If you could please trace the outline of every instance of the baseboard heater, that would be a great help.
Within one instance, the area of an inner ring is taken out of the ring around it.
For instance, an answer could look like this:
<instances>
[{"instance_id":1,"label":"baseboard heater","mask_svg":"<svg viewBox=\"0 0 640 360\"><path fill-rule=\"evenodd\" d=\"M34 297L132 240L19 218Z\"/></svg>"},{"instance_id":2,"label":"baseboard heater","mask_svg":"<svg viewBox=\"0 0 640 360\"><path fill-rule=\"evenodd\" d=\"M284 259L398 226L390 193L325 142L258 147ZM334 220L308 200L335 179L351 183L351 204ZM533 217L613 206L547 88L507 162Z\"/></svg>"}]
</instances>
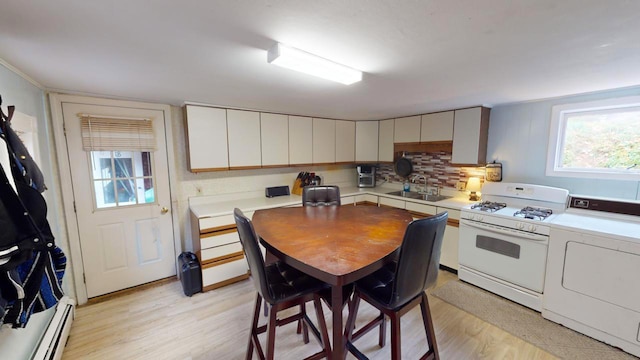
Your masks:
<instances>
[{"instance_id":1,"label":"baseboard heater","mask_svg":"<svg viewBox=\"0 0 640 360\"><path fill-rule=\"evenodd\" d=\"M57 304L56 311L44 333L36 351L31 359L34 360L60 360L69 334L74 317L75 301L65 295Z\"/></svg>"}]
</instances>

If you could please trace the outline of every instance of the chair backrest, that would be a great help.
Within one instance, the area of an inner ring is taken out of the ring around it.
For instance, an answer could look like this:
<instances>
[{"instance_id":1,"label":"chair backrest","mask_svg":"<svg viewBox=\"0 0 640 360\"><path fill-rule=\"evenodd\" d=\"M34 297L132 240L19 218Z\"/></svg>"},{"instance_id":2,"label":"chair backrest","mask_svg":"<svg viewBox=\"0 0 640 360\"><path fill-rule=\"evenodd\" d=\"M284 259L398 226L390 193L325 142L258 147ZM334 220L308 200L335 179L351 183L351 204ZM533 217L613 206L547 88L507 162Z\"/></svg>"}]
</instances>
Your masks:
<instances>
[{"instance_id":1,"label":"chair backrest","mask_svg":"<svg viewBox=\"0 0 640 360\"><path fill-rule=\"evenodd\" d=\"M302 202L303 206L320 206L337 205L341 205L339 186L307 186L303 188L302 195Z\"/></svg>"},{"instance_id":2,"label":"chair backrest","mask_svg":"<svg viewBox=\"0 0 640 360\"><path fill-rule=\"evenodd\" d=\"M437 279L443 238L448 216L447 211L427 218L412 221L408 226L400 250L394 281L390 307L394 308L406 303L434 284Z\"/></svg>"},{"instance_id":3,"label":"chair backrest","mask_svg":"<svg viewBox=\"0 0 640 360\"><path fill-rule=\"evenodd\" d=\"M271 303L273 298L269 290L266 276L264 260L259 246L258 239L250 219L247 218L240 209L236 208L234 210L234 216L237 227L237 231L251 272L251 277L254 283L254 286L258 292L267 302Z\"/></svg>"}]
</instances>

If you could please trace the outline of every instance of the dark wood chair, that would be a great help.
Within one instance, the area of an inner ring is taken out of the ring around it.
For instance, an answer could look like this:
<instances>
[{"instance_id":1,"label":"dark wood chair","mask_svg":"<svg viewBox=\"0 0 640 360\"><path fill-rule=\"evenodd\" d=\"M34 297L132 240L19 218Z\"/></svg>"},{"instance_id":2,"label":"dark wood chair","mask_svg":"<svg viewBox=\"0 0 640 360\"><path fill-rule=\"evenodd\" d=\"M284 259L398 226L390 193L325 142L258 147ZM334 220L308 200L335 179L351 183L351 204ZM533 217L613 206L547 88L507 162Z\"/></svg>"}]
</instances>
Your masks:
<instances>
[{"instance_id":1,"label":"dark wood chair","mask_svg":"<svg viewBox=\"0 0 640 360\"><path fill-rule=\"evenodd\" d=\"M447 211L431 217L413 221L408 226L400 250L397 262L393 262L370 275L356 282L353 298L349 305L350 312L345 328L348 350L360 360L368 358L354 346L353 342L379 325L380 330L379 339L380 348L385 345L385 315L391 319L391 360L401 359L401 348L400 317L416 306L420 304L429 350L419 359L439 359L437 345L427 297L424 290L436 283L438 272L442 243L448 215ZM354 327L360 299L364 300L381 311L380 315L359 330L354 331Z\"/></svg>"},{"instance_id":2,"label":"dark wood chair","mask_svg":"<svg viewBox=\"0 0 640 360\"><path fill-rule=\"evenodd\" d=\"M340 195L340 191L338 186L305 186L302 191L302 206L318 206L341 205Z\"/></svg>"},{"instance_id":3,"label":"dark wood chair","mask_svg":"<svg viewBox=\"0 0 640 360\"><path fill-rule=\"evenodd\" d=\"M295 321L302 321L312 332L322 346L322 350L305 359L314 359L329 358L331 350L328 333L320 300L319 291L326 289L328 285L293 268L278 261L268 265L265 264L252 223L240 210L236 208L234 214L237 229L251 273L251 277L257 292L251 330L246 356L247 360L251 360L255 346L260 359L274 360L275 342L275 328ZM258 326L259 313L262 300L270 306L268 325ZM320 329L316 328L307 315L304 304L313 300ZM296 306L300 306L300 311L283 319L277 317L278 312ZM258 335L267 331L266 358L259 341ZM308 335L305 330L304 343L308 342Z\"/></svg>"},{"instance_id":4,"label":"dark wood chair","mask_svg":"<svg viewBox=\"0 0 640 360\"><path fill-rule=\"evenodd\" d=\"M307 186L303 188L302 197L302 206L341 206L340 192L339 187L334 185L329 186ZM343 287L343 307L353 292L353 284L348 284ZM330 308L331 306L331 290L328 289L321 292L322 299L326 301Z\"/></svg>"},{"instance_id":5,"label":"dark wood chair","mask_svg":"<svg viewBox=\"0 0 640 360\"><path fill-rule=\"evenodd\" d=\"M341 206L340 190L338 186L332 185L326 185L324 186L304 186L302 193L302 206ZM351 296L353 289L353 284L348 284L343 287L343 308ZM331 309L331 289L327 289L320 292L321 297L328 305ZM299 323L298 330L300 334L301 328Z\"/></svg>"}]
</instances>

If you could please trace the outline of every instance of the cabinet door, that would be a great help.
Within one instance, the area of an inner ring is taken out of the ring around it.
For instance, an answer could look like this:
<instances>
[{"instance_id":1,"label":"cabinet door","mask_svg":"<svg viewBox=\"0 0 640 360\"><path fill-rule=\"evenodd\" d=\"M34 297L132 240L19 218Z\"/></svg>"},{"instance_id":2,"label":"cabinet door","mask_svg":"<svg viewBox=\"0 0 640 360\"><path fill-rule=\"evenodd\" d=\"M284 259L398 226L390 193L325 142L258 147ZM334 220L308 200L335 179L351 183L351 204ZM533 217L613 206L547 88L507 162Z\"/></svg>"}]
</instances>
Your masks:
<instances>
[{"instance_id":1,"label":"cabinet door","mask_svg":"<svg viewBox=\"0 0 640 360\"><path fill-rule=\"evenodd\" d=\"M320 164L335 163L336 159L336 120L313 118L313 164Z\"/></svg>"},{"instance_id":2,"label":"cabinet door","mask_svg":"<svg viewBox=\"0 0 640 360\"><path fill-rule=\"evenodd\" d=\"M379 121L379 145L378 162L393 162L394 152L394 119L385 120Z\"/></svg>"},{"instance_id":3,"label":"cabinet door","mask_svg":"<svg viewBox=\"0 0 640 360\"><path fill-rule=\"evenodd\" d=\"M227 142L227 130L226 109L187 105L185 107L186 117L186 138L189 170L195 172L221 170L227 170L229 166Z\"/></svg>"},{"instance_id":4,"label":"cabinet door","mask_svg":"<svg viewBox=\"0 0 640 360\"><path fill-rule=\"evenodd\" d=\"M420 138L421 116L410 116L412 117L407 117L395 119L394 130L394 143L406 143L419 142Z\"/></svg>"},{"instance_id":5,"label":"cabinet door","mask_svg":"<svg viewBox=\"0 0 640 360\"><path fill-rule=\"evenodd\" d=\"M456 110L454 116L454 130L453 137L452 164L465 164L474 165L486 163L486 155L488 135L489 117L489 110L491 109L480 107L466 109Z\"/></svg>"},{"instance_id":6,"label":"cabinet door","mask_svg":"<svg viewBox=\"0 0 640 360\"><path fill-rule=\"evenodd\" d=\"M261 135L262 157L262 166L287 166L289 163L289 151L288 116L280 114L260 113Z\"/></svg>"},{"instance_id":7,"label":"cabinet door","mask_svg":"<svg viewBox=\"0 0 640 360\"><path fill-rule=\"evenodd\" d=\"M405 209L405 201L389 198L383 197L379 197L379 205L381 206L385 206L403 209Z\"/></svg>"},{"instance_id":8,"label":"cabinet door","mask_svg":"<svg viewBox=\"0 0 640 360\"><path fill-rule=\"evenodd\" d=\"M358 121L355 128L356 142L356 150L355 156L356 162L378 162L378 133L379 121Z\"/></svg>"},{"instance_id":9,"label":"cabinet door","mask_svg":"<svg viewBox=\"0 0 640 360\"><path fill-rule=\"evenodd\" d=\"M455 270L458 270L459 265L458 260L458 250L459 226L446 225L441 251L440 264Z\"/></svg>"},{"instance_id":10,"label":"cabinet door","mask_svg":"<svg viewBox=\"0 0 640 360\"><path fill-rule=\"evenodd\" d=\"M421 120L420 142L445 141L453 141L454 111L448 111L446 112L441 112L422 115Z\"/></svg>"},{"instance_id":11,"label":"cabinet door","mask_svg":"<svg viewBox=\"0 0 640 360\"><path fill-rule=\"evenodd\" d=\"M448 212L448 218L447 225L445 230L441 252L440 264L455 270L458 270L459 265L458 260L458 254L460 210L447 208L437 207L437 214L446 211Z\"/></svg>"},{"instance_id":12,"label":"cabinet door","mask_svg":"<svg viewBox=\"0 0 640 360\"><path fill-rule=\"evenodd\" d=\"M227 123L229 147L229 165L231 169L238 169L259 168L261 164L260 124L260 113L252 111L246 111L227 109Z\"/></svg>"},{"instance_id":13,"label":"cabinet door","mask_svg":"<svg viewBox=\"0 0 640 360\"><path fill-rule=\"evenodd\" d=\"M308 117L294 116L289 116L289 162L291 165L312 164L313 160L312 150L313 136L313 127L312 118Z\"/></svg>"},{"instance_id":14,"label":"cabinet door","mask_svg":"<svg viewBox=\"0 0 640 360\"><path fill-rule=\"evenodd\" d=\"M335 136L336 140L335 161L337 163L353 163L355 160L355 139L356 123L353 121L349 121L335 120Z\"/></svg>"}]
</instances>

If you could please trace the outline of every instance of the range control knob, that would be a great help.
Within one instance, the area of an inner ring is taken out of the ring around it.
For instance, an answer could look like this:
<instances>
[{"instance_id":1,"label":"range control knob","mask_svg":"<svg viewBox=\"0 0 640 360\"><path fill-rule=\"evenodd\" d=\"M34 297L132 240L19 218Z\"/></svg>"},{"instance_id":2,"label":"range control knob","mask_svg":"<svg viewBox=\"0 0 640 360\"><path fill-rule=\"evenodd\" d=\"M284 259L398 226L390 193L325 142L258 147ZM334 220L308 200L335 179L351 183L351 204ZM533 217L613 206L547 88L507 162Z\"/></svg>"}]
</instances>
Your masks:
<instances>
[{"instance_id":1,"label":"range control knob","mask_svg":"<svg viewBox=\"0 0 640 360\"><path fill-rule=\"evenodd\" d=\"M528 226L528 231L533 232L538 228L536 226L531 224L531 225Z\"/></svg>"}]
</instances>

